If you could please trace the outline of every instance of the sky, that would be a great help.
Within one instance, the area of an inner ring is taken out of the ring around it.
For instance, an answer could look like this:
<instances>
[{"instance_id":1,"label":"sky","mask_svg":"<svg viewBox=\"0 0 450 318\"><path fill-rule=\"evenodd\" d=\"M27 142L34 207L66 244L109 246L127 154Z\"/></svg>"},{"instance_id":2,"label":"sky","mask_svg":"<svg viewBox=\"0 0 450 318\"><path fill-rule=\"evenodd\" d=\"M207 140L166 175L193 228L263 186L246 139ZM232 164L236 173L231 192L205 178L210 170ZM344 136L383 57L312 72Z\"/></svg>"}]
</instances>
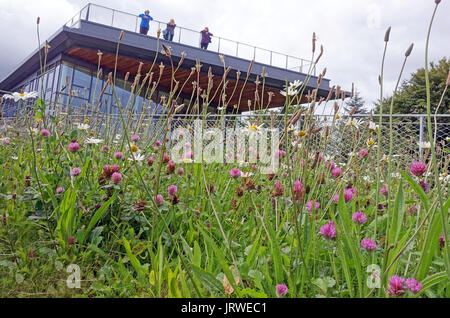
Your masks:
<instances>
[{"instance_id":1,"label":"sky","mask_svg":"<svg viewBox=\"0 0 450 318\"><path fill-rule=\"evenodd\" d=\"M155 19L166 22L173 17L179 26L200 30L207 26L214 35L303 58L310 59L312 33L316 32L318 45L323 44L324 52L318 66L318 72L327 67L326 78L331 80L330 85L338 85L350 91L353 82L366 102L366 107L370 109L379 97L378 76L380 72L385 30L392 27L385 65L385 96L392 95L407 48L414 42L414 49L407 62L402 80L409 78L411 73L424 66L426 33L435 4L433 0L317 0L313 1L295 0L164 0L147 1L139 0L98 0L94 3L139 15L147 8ZM40 37L42 42L53 34L89 1L79 0L0 0L0 44L0 80L4 77L37 48L36 18L40 16ZM450 58L450 0L441 0L435 19L430 40L429 61L436 61L444 57Z\"/></svg>"}]
</instances>

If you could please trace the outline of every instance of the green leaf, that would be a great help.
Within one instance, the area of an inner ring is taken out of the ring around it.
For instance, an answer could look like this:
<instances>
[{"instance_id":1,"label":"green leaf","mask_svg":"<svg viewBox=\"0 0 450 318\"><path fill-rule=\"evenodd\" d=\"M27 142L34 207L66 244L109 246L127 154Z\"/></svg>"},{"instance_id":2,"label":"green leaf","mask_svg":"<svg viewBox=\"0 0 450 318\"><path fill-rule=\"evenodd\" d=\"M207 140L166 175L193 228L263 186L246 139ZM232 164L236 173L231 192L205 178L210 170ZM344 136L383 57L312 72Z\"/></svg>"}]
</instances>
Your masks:
<instances>
[{"instance_id":1,"label":"green leaf","mask_svg":"<svg viewBox=\"0 0 450 318\"><path fill-rule=\"evenodd\" d=\"M206 243L210 246L217 258L229 282L238 296L239 297L241 297L240 291L238 287L236 285L234 277L232 273L228 264L226 263L225 258L222 252L216 245L214 242L206 232L202 229L200 229L205 239Z\"/></svg>"},{"instance_id":2,"label":"green leaf","mask_svg":"<svg viewBox=\"0 0 450 318\"><path fill-rule=\"evenodd\" d=\"M362 297L363 293L363 287L362 280L363 282L362 265L361 255L358 251L357 248L360 244L353 233L352 228L353 225L351 219L350 214L347 209L345 202L344 195L344 191L345 190L341 189L339 197L338 205L337 210L338 208L339 218L336 218L332 213L332 217L336 227L337 231L337 239L342 240L344 249L339 249L341 252L341 257L347 257L344 252L344 250L348 250L350 252L351 258L347 259L348 263L346 264L352 263L356 271L356 275L358 283L359 296Z\"/></svg>"},{"instance_id":3,"label":"green leaf","mask_svg":"<svg viewBox=\"0 0 450 318\"><path fill-rule=\"evenodd\" d=\"M195 241L194 244L193 264L199 267L201 266L201 259L202 255L201 254L201 250L199 245L197 241Z\"/></svg>"},{"instance_id":4,"label":"green leaf","mask_svg":"<svg viewBox=\"0 0 450 318\"><path fill-rule=\"evenodd\" d=\"M391 220L389 228L388 239L388 246L395 243L398 240L402 226L403 222L403 218L405 213L405 205L403 193L402 187L403 188L402 180L400 180L397 193L394 204L393 213L391 216Z\"/></svg>"},{"instance_id":5,"label":"green leaf","mask_svg":"<svg viewBox=\"0 0 450 318\"><path fill-rule=\"evenodd\" d=\"M247 289L243 289L241 292L243 296L247 296L247 295L253 298L268 298L268 297L265 293L256 291L255 290L250 288L245 288Z\"/></svg>"},{"instance_id":6,"label":"green leaf","mask_svg":"<svg viewBox=\"0 0 450 318\"><path fill-rule=\"evenodd\" d=\"M407 182L408 182L415 192L419 197L424 207L427 212L430 210L431 205L429 200L426 194L422 188L411 176L406 173L402 171L398 171Z\"/></svg>"},{"instance_id":7,"label":"green leaf","mask_svg":"<svg viewBox=\"0 0 450 318\"><path fill-rule=\"evenodd\" d=\"M130 242L124 237L123 236L122 241L122 242L126 251L126 253L132 265L135 269L141 279L145 277L147 273L147 268L142 266L139 261L136 257L131 251Z\"/></svg>"},{"instance_id":8,"label":"green leaf","mask_svg":"<svg viewBox=\"0 0 450 318\"><path fill-rule=\"evenodd\" d=\"M422 281L422 288L420 292L413 296L416 298L420 296L429 289L434 286L442 282L447 280L448 281L447 273L445 272L441 272L430 276L426 278Z\"/></svg>"},{"instance_id":9,"label":"green leaf","mask_svg":"<svg viewBox=\"0 0 450 318\"><path fill-rule=\"evenodd\" d=\"M276 283L278 284L284 282L283 268L283 264L280 250L281 250L274 230L271 223L268 218L264 220L266 221L266 227L268 231L269 238L271 249L271 254L273 257L274 266ZM262 218L260 222L264 222Z\"/></svg>"},{"instance_id":10,"label":"green leaf","mask_svg":"<svg viewBox=\"0 0 450 318\"><path fill-rule=\"evenodd\" d=\"M87 228L83 233L80 240L80 244L84 244L85 241L88 235L100 219L104 214L110 205L114 200L117 194L115 193L111 198L98 209L90 221L90 222Z\"/></svg>"},{"instance_id":11,"label":"green leaf","mask_svg":"<svg viewBox=\"0 0 450 318\"><path fill-rule=\"evenodd\" d=\"M209 290L212 294L220 296L223 295L224 291L224 287L222 286L221 282L216 279L214 275L191 263L191 267L195 276L196 276L205 288Z\"/></svg>"}]
</instances>

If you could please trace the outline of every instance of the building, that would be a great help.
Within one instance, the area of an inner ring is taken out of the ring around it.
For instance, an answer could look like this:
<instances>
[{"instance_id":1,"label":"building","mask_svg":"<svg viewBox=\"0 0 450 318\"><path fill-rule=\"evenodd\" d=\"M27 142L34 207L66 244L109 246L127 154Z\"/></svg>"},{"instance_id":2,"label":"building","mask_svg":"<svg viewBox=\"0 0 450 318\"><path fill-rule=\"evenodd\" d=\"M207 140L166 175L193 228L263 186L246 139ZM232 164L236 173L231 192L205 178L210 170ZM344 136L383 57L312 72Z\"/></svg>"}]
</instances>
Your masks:
<instances>
[{"instance_id":1,"label":"building","mask_svg":"<svg viewBox=\"0 0 450 318\"><path fill-rule=\"evenodd\" d=\"M254 103L256 89L266 108L269 92L274 93L269 107L279 107L285 105L285 97L280 93L286 82L305 81L308 77L307 70L312 64L306 60L251 46L214 36L208 49L204 50L199 47L199 31L176 27L174 39L170 42L156 36L157 29L165 29L165 22L151 21L148 35L138 34L139 16L92 4L88 4L74 17L46 41L50 47L45 55L45 44L28 57L0 82L0 91L38 91L52 108L59 109L70 104L73 109L88 105L92 111L97 105L102 112L117 113L116 101L112 94L111 85L105 87L109 73L116 73L115 89L118 97L124 106L128 102L132 85L141 62L141 81L152 67L153 76L152 81L159 81L156 89L151 97L147 94L149 85L144 88L136 98L135 109L138 113L149 99L158 106L166 98L173 82L169 58L161 52L163 44L170 48L172 58L176 68L183 51L186 55L184 61L173 78L180 82L177 104L189 105L190 101L197 100L197 89L193 87L192 81L200 82L198 87L205 90L208 85L208 72L212 75L213 87L208 111L214 113L222 101L223 75L225 71L221 57L230 71L227 76L226 97L228 104L227 112L241 112L251 110L248 105ZM17 108L11 101L3 101L3 116L13 116ZM318 90L318 97L326 97L330 89L328 79L323 79ZM313 75L309 79L305 93L317 88L317 77ZM189 76L198 59L202 65L200 75ZM116 53L119 36L123 29L124 35L120 45L117 58ZM247 81L245 81L251 59L255 61ZM264 82L264 94L261 75L264 70L266 75ZM160 79L159 75L161 63L165 66ZM46 55L45 69L41 66ZM219 89L219 93L213 96L214 89ZM254 83L259 78L260 85ZM100 65L98 52L101 52Z\"/></svg>"}]
</instances>

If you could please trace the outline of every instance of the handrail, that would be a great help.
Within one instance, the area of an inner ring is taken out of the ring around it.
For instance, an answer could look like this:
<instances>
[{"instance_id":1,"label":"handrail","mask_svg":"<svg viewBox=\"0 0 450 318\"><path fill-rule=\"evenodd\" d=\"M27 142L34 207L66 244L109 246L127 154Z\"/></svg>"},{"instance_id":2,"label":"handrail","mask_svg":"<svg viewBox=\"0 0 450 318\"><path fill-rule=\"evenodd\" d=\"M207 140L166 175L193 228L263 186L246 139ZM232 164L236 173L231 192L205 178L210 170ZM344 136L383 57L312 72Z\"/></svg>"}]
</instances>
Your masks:
<instances>
[{"instance_id":1,"label":"handrail","mask_svg":"<svg viewBox=\"0 0 450 318\"><path fill-rule=\"evenodd\" d=\"M304 67L308 68L314 65L312 61L291 55L278 52L241 42L232 40L219 36L212 36L218 41L217 46L217 52L221 54L221 43L228 42L235 44L235 54L229 54L240 58L240 47L244 47L244 46L253 50L253 60L257 61L256 55L257 51L264 52L270 54L270 58L269 63L264 63L269 65L295 71L302 72ZM88 3L73 17L64 25L72 27L80 20L92 21L92 17L90 16L92 9L98 8L108 10L111 15L111 23L100 23L107 25L114 26L116 13L123 14L135 18L135 25L134 32L138 32L139 17L138 15L114 9L101 5L90 3ZM199 31L183 27L177 25L175 30L179 30L178 39L178 43L183 43L182 38L183 31L200 35ZM284 60L283 65L275 65L273 58L277 55L283 57ZM158 29L161 29L161 25L165 26L167 22L163 22L153 18L152 23L158 24ZM289 65L289 59L299 62L298 66ZM83 11L87 10L85 16L82 16ZM315 66L313 69L314 76L316 72Z\"/></svg>"}]
</instances>

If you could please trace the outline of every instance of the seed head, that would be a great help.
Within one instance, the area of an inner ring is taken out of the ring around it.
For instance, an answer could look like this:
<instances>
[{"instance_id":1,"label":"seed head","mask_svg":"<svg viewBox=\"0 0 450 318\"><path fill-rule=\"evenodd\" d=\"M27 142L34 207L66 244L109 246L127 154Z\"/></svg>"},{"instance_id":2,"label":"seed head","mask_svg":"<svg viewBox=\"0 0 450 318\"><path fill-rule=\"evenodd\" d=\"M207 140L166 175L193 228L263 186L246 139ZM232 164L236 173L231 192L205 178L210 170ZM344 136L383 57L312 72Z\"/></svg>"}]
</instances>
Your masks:
<instances>
[{"instance_id":1,"label":"seed head","mask_svg":"<svg viewBox=\"0 0 450 318\"><path fill-rule=\"evenodd\" d=\"M319 55L316 60L315 63L316 64L317 64L323 54L323 45L320 46L320 51Z\"/></svg>"},{"instance_id":2,"label":"seed head","mask_svg":"<svg viewBox=\"0 0 450 318\"><path fill-rule=\"evenodd\" d=\"M389 40L390 33L391 29L391 27L390 25L386 31L384 39L385 42L388 42Z\"/></svg>"},{"instance_id":3,"label":"seed head","mask_svg":"<svg viewBox=\"0 0 450 318\"><path fill-rule=\"evenodd\" d=\"M412 43L409 47L405 53L406 58L407 57L411 54L414 44Z\"/></svg>"},{"instance_id":4,"label":"seed head","mask_svg":"<svg viewBox=\"0 0 450 318\"><path fill-rule=\"evenodd\" d=\"M312 41L312 50L313 54L315 52L316 40L316 36L315 32L313 32Z\"/></svg>"}]
</instances>

